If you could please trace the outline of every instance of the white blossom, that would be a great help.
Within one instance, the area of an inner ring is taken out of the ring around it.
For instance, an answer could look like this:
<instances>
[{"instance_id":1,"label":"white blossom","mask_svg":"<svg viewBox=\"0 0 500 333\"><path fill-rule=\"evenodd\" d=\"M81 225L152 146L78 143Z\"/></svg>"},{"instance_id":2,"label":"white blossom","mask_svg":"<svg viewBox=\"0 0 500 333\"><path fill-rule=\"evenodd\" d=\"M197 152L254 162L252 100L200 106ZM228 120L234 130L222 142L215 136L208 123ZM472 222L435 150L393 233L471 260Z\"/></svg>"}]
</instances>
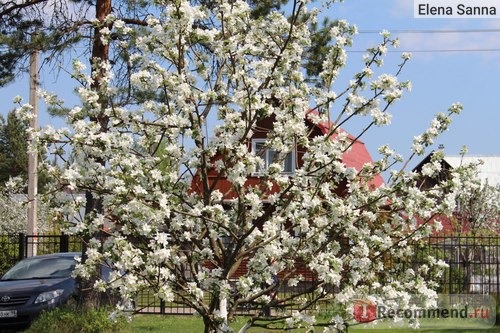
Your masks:
<instances>
[{"instance_id":1,"label":"white blossom","mask_svg":"<svg viewBox=\"0 0 500 333\"><path fill-rule=\"evenodd\" d=\"M107 240L93 239L89 244L88 261L77 265L76 274L85 278L92 276L92 266L105 259L113 262L113 283L95 282L97 290L115 289L124 300L117 308L122 311L141 289L153 290L157 298L167 301L180 300L199 309L214 309L209 313L200 313L219 330L230 330L227 321L235 306L255 306L260 310L271 301L283 308L283 321L291 327L312 328L317 322L309 296L293 294L309 272L322 281L311 296L333 300L344 307L362 292L377 291L385 298L395 297L404 300L411 292L431 299L433 283L422 278L444 266L428 257L417 270L408 270L406 265L396 265L389 280L381 253L392 255L395 262L404 262L414 254L412 241L424 238L434 227L419 227L416 219L452 213L460 184L466 184L462 170L450 180L426 192L416 186L417 174L403 170L391 171L391 182L374 189L372 182L393 163L402 162L402 157L387 145L378 148L382 158L360 166L348 165L346 157L355 149L357 133L350 135L340 128L365 116L377 126L390 124L392 115L387 108L400 99L411 84L372 68L381 66L390 48L399 44L384 30L380 44L370 49L362 60L360 71L343 84L340 74L347 61L346 47L351 46L358 29L341 19L330 28L331 44L322 57L318 77L308 77L303 67L313 37L307 20L316 21L317 10L305 16L309 6L297 5L299 20L291 20L277 11L255 20L247 1L223 1L211 7L184 0L163 2L144 20L148 25L136 30L113 15L106 18L106 26L100 30L104 42L125 49L134 42L128 59L130 103L125 105L113 62L93 63L88 74L82 61L72 63L81 103L67 113L68 129L45 128L35 133L37 148L63 155L59 167L46 167L55 183L69 193L92 193L95 209L69 223L66 232L92 234L106 231ZM428 129L413 138L413 152L421 155L447 127L461 107L458 103L432 120ZM68 196L55 205L58 212L72 214L86 206L85 199ZM294 302L305 311L290 311L288 302L272 294L276 283L289 289ZM344 330L347 320L333 314L327 331ZM421 170L424 176L433 176L441 171L437 158ZM32 106L24 104L16 112L24 119L29 119ZM256 137L264 143L264 150L257 153L251 141ZM294 154L292 172L283 173L289 154ZM44 94L55 107L64 107L55 95ZM409 60L409 55L403 55L402 64Z\"/></svg>"}]
</instances>

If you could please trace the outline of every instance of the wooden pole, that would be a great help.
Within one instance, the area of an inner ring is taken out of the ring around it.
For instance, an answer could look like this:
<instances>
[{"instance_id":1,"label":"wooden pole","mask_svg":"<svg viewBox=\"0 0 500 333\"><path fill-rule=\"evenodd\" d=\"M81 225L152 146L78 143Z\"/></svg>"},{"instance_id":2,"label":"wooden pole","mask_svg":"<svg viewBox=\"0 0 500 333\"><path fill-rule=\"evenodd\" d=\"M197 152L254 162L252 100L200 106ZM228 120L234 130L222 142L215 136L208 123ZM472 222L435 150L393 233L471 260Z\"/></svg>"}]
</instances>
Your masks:
<instances>
[{"instance_id":1,"label":"wooden pole","mask_svg":"<svg viewBox=\"0 0 500 333\"><path fill-rule=\"evenodd\" d=\"M28 256L34 256L37 252L36 240L37 228L37 200L38 184L37 169L38 157L36 152L30 151L28 153L28 211L27 234L33 236L32 243L28 245ZM38 72L39 71L38 64L39 51L35 48L30 56L30 65L29 72L30 76L29 91L29 102L33 109L33 115L30 121L30 125L31 129L36 130L38 129L38 95L37 97L39 81Z\"/></svg>"}]
</instances>

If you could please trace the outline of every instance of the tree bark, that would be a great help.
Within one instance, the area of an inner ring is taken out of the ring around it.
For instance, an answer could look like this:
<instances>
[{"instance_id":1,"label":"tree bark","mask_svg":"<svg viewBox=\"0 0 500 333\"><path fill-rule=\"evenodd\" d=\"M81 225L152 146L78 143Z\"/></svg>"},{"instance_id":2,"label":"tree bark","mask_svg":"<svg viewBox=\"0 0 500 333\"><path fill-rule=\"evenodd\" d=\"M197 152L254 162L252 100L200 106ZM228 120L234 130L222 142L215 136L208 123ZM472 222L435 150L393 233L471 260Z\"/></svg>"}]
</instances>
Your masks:
<instances>
[{"instance_id":1,"label":"tree bark","mask_svg":"<svg viewBox=\"0 0 500 333\"><path fill-rule=\"evenodd\" d=\"M109 118L103 113L108 104L107 96L103 92L103 84L102 80L105 75L105 71L101 65L109 60L109 44L103 43L102 38L101 29L106 18L111 12L112 4L112 0L97 0L96 5L96 18L100 24L94 29L94 33L91 57L91 68L93 80L91 89L98 93L101 112L96 115L90 116L90 120L99 124L101 132L107 132ZM95 308L102 304L103 300L102 295L93 289L95 281L99 278L100 268L96 268L96 275L90 279L80 282L81 289L80 296L80 305L86 308ZM85 218L90 218L96 213L102 212L102 204L100 199L91 191L87 190L85 194L86 199L85 214ZM84 242L83 247L83 256L82 260L86 261L86 253L87 245L91 238L100 237L96 234L90 235L88 234L83 237ZM104 165L105 161L97 157L96 161Z\"/></svg>"}]
</instances>

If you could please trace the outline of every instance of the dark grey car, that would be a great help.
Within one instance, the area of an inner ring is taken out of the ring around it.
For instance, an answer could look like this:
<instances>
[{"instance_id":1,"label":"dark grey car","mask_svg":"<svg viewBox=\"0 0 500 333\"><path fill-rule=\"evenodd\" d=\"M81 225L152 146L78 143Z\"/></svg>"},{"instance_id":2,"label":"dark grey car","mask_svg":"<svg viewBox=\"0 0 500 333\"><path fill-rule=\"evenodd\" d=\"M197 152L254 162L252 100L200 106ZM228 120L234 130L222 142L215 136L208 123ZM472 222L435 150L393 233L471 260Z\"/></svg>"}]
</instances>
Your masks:
<instances>
[{"instance_id":1,"label":"dark grey car","mask_svg":"<svg viewBox=\"0 0 500 333\"><path fill-rule=\"evenodd\" d=\"M71 252L30 257L22 260L5 273L0 280L0 329L28 326L43 310L51 309L66 302L76 293L77 287L76 280L71 276L76 264L75 258L81 256L81 253Z\"/></svg>"}]
</instances>

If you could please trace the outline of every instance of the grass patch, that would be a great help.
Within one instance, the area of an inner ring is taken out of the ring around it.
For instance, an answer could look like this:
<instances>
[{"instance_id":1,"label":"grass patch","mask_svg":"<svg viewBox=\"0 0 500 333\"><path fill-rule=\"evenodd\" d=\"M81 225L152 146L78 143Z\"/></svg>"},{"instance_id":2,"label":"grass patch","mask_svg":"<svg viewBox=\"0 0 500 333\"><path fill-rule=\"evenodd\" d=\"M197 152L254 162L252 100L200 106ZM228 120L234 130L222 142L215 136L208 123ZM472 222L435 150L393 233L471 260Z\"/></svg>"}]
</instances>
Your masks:
<instances>
[{"instance_id":1,"label":"grass patch","mask_svg":"<svg viewBox=\"0 0 500 333\"><path fill-rule=\"evenodd\" d=\"M135 315L131 326L134 333L184 332L197 333L204 331L203 321L199 316L193 315L179 316L181 315ZM236 332L246 323L247 318L243 317L237 317L234 321L230 323L231 328ZM259 327L253 327L246 331L249 333L276 333L281 331L275 329L271 330L267 330ZM297 329L292 330L286 330L287 333L305 333L305 330ZM318 329L317 332L322 332L322 329Z\"/></svg>"},{"instance_id":2,"label":"grass patch","mask_svg":"<svg viewBox=\"0 0 500 333\"><path fill-rule=\"evenodd\" d=\"M55 332L60 333L111 333L120 332L127 333L126 329L126 320L122 320L114 322L108 319L110 313L106 309L86 310L78 310L72 307L65 307L61 308L56 308L50 311L42 312L25 333Z\"/></svg>"},{"instance_id":3,"label":"grass patch","mask_svg":"<svg viewBox=\"0 0 500 333\"><path fill-rule=\"evenodd\" d=\"M194 333L203 332L203 322L200 317L192 315L181 316L175 315L135 315L131 325L133 333L187 332ZM374 329L364 329L357 327L353 327L349 328L349 333L357 332L362 333L453 333L500 333L500 325L489 329L458 329L454 328L444 329L390 329L386 328ZM291 333L306 333L305 329L285 330L267 330L257 327L253 327L248 330L249 333L272 333L282 332ZM246 321L246 317L239 317L230 325L236 333L243 326ZM319 327L313 332L320 333L324 329Z\"/></svg>"},{"instance_id":4,"label":"grass patch","mask_svg":"<svg viewBox=\"0 0 500 333\"><path fill-rule=\"evenodd\" d=\"M134 333L172 332L203 332L203 322L201 318L193 316L184 316L162 315L146 315L140 314L134 316L133 320L131 325Z\"/></svg>"},{"instance_id":5,"label":"grass patch","mask_svg":"<svg viewBox=\"0 0 500 333\"><path fill-rule=\"evenodd\" d=\"M55 332L60 333L162 333L179 332L200 333L204 331L203 319L196 315L167 315L139 314L134 316L131 324L123 320L116 322L108 321L109 312L104 309L85 311L77 311L73 308L57 308L51 311L43 313L25 333ZM349 333L445 333L500 333L500 326L498 322L495 327L487 329L458 329L454 327L446 328L420 329L392 328L382 327L365 329L358 326L349 327ZM319 327L312 332L301 329L288 330L282 329L267 330L259 327L252 327L246 332L251 333L275 333L279 332L294 333L318 333L323 332L323 328ZM247 317L237 317L230 325L236 333L246 323Z\"/></svg>"}]
</instances>

